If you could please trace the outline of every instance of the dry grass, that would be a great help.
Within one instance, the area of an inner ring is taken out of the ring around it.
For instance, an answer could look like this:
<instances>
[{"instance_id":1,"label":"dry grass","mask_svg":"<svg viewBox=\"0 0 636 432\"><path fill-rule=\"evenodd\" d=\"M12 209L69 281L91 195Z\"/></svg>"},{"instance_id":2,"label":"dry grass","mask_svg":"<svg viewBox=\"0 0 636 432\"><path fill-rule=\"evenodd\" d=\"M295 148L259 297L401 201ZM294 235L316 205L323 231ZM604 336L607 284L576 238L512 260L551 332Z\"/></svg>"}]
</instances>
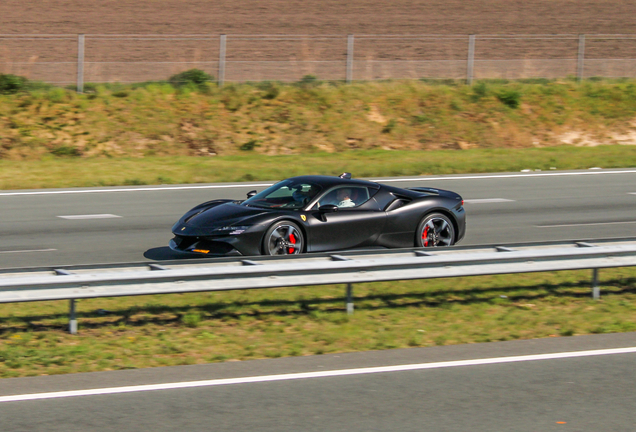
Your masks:
<instances>
[{"instance_id":1,"label":"dry grass","mask_svg":"<svg viewBox=\"0 0 636 432\"><path fill-rule=\"evenodd\" d=\"M327 153L351 150L409 150L533 148L561 145L636 144L636 86L633 81L575 83L570 81L533 83L481 82L475 86L435 85L418 81L344 84L327 83L287 85L272 83L228 85L220 89L214 86L201 90L193 87L177 90L166 84L133 86L95 87L94 93L83 95L61 89L40 90L18 95L0 96L0 158L11 160L35 160L47 157L84 159L159 156L203 156L251 154L270 155Z\"/></svg>"}]
</instances>

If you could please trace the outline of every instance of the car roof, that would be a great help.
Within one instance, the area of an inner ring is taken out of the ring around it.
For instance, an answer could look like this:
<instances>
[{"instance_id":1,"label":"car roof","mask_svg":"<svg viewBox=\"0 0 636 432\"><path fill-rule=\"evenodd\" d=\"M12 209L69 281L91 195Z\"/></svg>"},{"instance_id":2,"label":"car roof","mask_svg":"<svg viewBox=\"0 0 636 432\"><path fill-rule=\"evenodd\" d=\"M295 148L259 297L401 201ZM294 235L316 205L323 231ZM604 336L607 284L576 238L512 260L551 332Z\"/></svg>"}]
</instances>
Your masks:
<instances>
[{"instance_id":1,"label":"car roof","mask_svg":"<svg viewBox=\"0 0 636 432\"><path fill-rule=\"evenodd\" d=\"M304 176L299 176L290 178L286 180L319 184L322 188L327 188L338 185L364 186L376 189L380 189L380 184L371 181L358 179L347 179L335 176L313 175L306 175Z\"/></svg>"}]
</instances>

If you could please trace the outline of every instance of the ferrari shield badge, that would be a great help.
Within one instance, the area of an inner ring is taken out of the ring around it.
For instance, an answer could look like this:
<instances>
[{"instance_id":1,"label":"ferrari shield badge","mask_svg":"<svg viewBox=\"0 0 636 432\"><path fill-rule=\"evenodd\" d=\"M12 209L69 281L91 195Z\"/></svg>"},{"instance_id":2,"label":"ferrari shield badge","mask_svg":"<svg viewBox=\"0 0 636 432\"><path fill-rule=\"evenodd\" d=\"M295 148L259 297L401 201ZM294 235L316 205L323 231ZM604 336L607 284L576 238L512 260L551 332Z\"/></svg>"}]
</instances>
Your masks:
<instances>
[{"instance_id":1,"label":"ferrari shield badge","mask_svg":"<svg viewBox=\"0 0 636 432\"><path fill-rule=\"evenodd\" d=\"M187 228L185 226L181 228L181 231L183 231Z\"/></svg>"},{"instance_id":2,"label":"ferrari shield badge","mask_svg":"<svg viewBox=\"0 0 636 432\"><path fill-rule=\"evenodd\" d=\"M307 219L305 215L304 215L302 215L300 216L304 223Z\"/></svg>"}]
</instances>

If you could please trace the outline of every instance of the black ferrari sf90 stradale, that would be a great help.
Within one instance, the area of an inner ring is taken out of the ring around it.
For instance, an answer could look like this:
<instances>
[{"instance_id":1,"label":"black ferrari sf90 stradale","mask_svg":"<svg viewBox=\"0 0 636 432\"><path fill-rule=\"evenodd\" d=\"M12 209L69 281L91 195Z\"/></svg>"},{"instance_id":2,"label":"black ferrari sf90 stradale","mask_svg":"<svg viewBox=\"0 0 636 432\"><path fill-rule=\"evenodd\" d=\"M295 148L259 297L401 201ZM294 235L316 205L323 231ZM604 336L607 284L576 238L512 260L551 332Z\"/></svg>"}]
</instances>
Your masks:
<instances>
[{"instance_id":1,"label":"black ferrari sf90 stradale","mask_svg":"<svg viewBox=\"0 0 636 432\"><path fill-rule=\"evenodd\" d=\"M252 191L244 201L224 199L211 201L198 205L185 214L172 228L175 237L170 241L170 247L176 251L208 255L284 255L380 246L390 248L451 246L463 238L465 233L465 214L462 197L455 192L423 187L404 189L364 180L351 179L351 175L346 173L338 177L310 175L290 178L279 182L259 193Z\"/></svg>"}]
</instances>

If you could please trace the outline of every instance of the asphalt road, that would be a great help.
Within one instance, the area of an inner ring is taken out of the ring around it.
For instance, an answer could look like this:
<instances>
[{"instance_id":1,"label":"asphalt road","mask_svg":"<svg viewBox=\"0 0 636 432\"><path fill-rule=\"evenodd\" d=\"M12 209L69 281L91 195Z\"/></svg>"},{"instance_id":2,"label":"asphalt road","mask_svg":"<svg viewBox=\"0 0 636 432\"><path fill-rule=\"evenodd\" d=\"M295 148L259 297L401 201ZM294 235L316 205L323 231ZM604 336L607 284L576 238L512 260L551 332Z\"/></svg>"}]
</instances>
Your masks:
<instances>
[{"instance_id":1,"label":"asphalt road","mask_svg":"<svg viewBox=\"0 0 636 432\"><path fill-rule=\"evenodd\" d=\"M170 228L185 211L203 201L219 198L241 199L251 189L262 190L268 182L247 184L206 185L27 191L0 191L0 268L163 260L176 257L166 246L171 237ZM385 180L399 186L430 186L458 191L465 198L468 218L467 234L461 245L636 236L636 169L560 172L555 171L500 174L446 176Z\"/></svg>"},{"instance_id":2,"label":"asphalt road","mask_svg":"<svg viewBox=\"0 0 636 432\"><path fill-rule=\"evenodd\" d=\"M208 431L346 431L350 432L387 431L631 431L636 423L636 374L636 332L535 340L396 350L122 371L1 380L0 385L0 420L4 431L172 431L177 430ZM89 394L70 397L52 392L87 390ZM626 347L621 354L599 351ZM596 350L583 356L572 357L586 350ZM536 356L519 358L510 362L512 356ZM121 392L121 386L128 386L128 392ZM36 400L33 393L45 393ZM548 358L557 352L561 358Z\"/></svg>"}]
</instances>

